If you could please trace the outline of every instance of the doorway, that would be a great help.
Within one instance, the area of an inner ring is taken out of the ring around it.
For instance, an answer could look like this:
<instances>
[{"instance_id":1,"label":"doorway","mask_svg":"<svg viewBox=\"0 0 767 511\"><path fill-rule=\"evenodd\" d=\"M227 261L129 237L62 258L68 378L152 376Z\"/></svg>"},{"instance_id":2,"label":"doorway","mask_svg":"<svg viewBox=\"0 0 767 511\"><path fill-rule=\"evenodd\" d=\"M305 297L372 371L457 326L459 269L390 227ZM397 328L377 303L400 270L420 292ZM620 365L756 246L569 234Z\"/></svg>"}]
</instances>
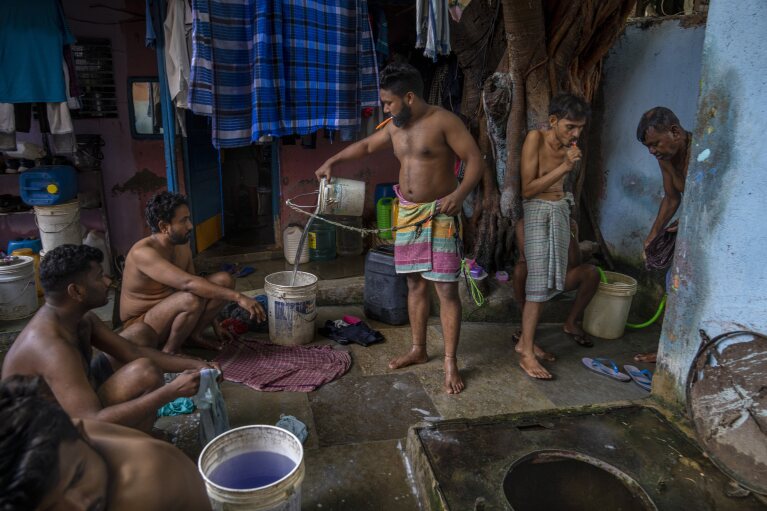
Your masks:
<instances>
[{"instance_id":1,"label":"doorway","mask_svg":"<svg viewBox=\"0 0 767 511\"><path fill-rule=\"evenodd\" d=\"M222 241L225 245L229 245L231 250L240 249L240 253L264 250L274 246L275 238L273 207L273 172L276 162L275 144L252 144L248 146L221 150L221 167L224 235Z\"/></svg>"}]
</instances>

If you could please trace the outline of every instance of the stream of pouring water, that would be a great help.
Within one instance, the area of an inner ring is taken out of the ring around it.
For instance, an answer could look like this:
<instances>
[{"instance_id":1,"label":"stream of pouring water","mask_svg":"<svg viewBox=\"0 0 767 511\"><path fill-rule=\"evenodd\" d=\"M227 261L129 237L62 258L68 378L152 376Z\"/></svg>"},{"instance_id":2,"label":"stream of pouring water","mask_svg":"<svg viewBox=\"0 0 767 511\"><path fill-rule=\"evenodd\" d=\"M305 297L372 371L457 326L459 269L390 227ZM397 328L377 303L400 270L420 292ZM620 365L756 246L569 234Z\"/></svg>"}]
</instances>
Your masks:
<instances>
[{"instance_id":1,"label":"stream of pouring water","mask_svg":"<svg viewBox=\"0 0 767 511\"><path fill-rule=\"evenodd\" d=\"M298 245L296 253L294 257L294 268L291 277L289 286L294 286L297 273L299 268L302 251L305 241L315 217L311 216L307 222ZM320 209L319 204L314 213L317 214Z\"/></svg>"}]
</instances>

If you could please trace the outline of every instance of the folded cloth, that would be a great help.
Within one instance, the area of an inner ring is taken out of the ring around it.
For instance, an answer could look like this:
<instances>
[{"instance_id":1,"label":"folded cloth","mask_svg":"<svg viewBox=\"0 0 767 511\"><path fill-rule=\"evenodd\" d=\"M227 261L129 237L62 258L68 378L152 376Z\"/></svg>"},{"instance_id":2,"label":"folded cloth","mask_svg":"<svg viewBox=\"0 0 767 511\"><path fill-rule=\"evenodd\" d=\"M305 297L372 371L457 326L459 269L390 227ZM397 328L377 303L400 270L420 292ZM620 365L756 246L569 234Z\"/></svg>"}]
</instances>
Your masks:
<instances>
[{"instance_id":1,"label":"folded cloth","mask_svg":"<svg viewBox=\"0 0 767 511\"><path fill-rule=\"evenodd\" d=\"M460 233L460 224L456 225L456 218L449 216L435 213L437 202L421 204L409 202L401 194L399 185L395 185L394 190L399 200L397 224L398 228L395 243L395 269L398 274L420 272L425 279L434 281L455 282L459 280L461 261L459 253Z\"/></svg>"},{"instance_id":2,"label":"folded cloth","mask_svg":"<svg viewBox=\"0 0 767 511\"><path fill-rule=\"evenodd\" d=\"M662 270L668 268L671 264L673 259L676 239L677 235L676 231L669 232L665 229L651 241L645 249L646 260L645 265L648 270ZM672 227L679 222L675 222Z\"/></svg>"},{"instance_id":3,"label":"folded cloth","mask_svg":"<svg viewBox=\"0 0 767 511\"><path fill-rule=\"evenodd\" d=\"M379 332L370 328L366 323L359 321L353 324L349 324L343 321L338 321L328 320L323 328L317 330L320 334L343 345L353 342L366 347L372 344L385 340L384 336Z\"/></svg>"},{"instance_id":4,"label":"folded cloth","mask_svg":"<svg viewBox=\"0 0 767 511\"><path fill-rule=\"evenodd\" d=\"M226 346L216 359L223 369L226 380L244 384L261 391L284 391L309 392L342 376L351 367L351 357L348 353L334 349L330 346L284 346L250 340L240 339Z\"/></svg>"},{"instance_id":5,"label":"folded cloth","mask_svg":"<svg viewBox=\"0 0 767 511\"><path fill-rule=\"evenodd\" d=\"M527 262L528 274L526 282L526 299L535 302L544 302L564 291L567 268L569 243L571 234L570 225L570 208L574 203L572 194L568 193L560 201L552 201L533 199L523 201L525 241L525 258Z\"/></svg>"},{"instance_id":6,"label":"folded cloth","mask_svg":"<svg viewBox=\"0 0 767 511\"><path fill-rule=\"evenodd\" d=\"M295 435L302 444L308 436L308 432L305 424L292 415L288 415L281 414L280 419L275 425Z\"/></svg>"}]
</instances>

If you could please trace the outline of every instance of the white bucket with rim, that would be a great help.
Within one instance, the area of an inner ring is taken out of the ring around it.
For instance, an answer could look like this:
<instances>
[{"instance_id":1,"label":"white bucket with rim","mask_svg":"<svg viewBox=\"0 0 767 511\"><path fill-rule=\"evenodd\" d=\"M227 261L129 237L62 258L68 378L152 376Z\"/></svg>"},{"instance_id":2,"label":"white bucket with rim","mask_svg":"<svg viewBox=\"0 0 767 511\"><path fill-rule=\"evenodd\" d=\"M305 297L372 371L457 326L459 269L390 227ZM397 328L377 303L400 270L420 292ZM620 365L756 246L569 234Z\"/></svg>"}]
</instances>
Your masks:
<instances>
[{"instance_id":1,"label":"white bucket with rim","mask_svg":"<svg viewBox=\"0 0 767 511\"><path fill-rule=\"evenodd\" d=\"M313 274L301 271L297 272L294 286L289 286L293 271L284 271L268 275L265 279L264 289L267 296L268 307L269 336L272 343L283 345L300 345L309 343L314 339L315 331L315 321L317 316L316 299L318 278Z\"/></svg>"},{"instance_id":2,"label":"white bucket with rim","mask_svg":"<svg viewBox=\"0 0 767 511\"><path fill-rule=\"evenodd\" d=\"M38 302L35 280L34 263L34 258L29 256L15 256L7 260L0 260L0 320L13 320L25 318L33 314L37 310Z\"/></svg>"},{"instance_id":3,"label":"white bucket with rim","mask_svg":"<svg viewBox=\"0 0 767 511\"><path fill-rule=\"evenodd\" d=\"M590 335L606 339L617 339L623 336L630 308L637 289L637 281L629 276L614 272L604 271L607 282L600 282L597 292L585 310L584 315L583 328Z\"/></svg>"},{"instance_id":4,"label":"white bucket with rim","mask_svg":"<svg viewBox=\"0 0 767 511\"><path fill-rule=\"evenodd\" d=\"M39 230L43 250L48 252L61 245L66 244L80 245L82 241L82 230L80 222L80 207L78 199L61 204L50 206L34 206L35 220Z\"/></svg>"},{"instance_id":5,"label":"white bucket with rim","mask_svg":"<svg viewBox=\"0 0 767 511\"><path fill-rule=\"evenodd\" d=\"M333 177L330 183L327 182L326 178L322 178L320 182L318 205L319 210L317 214L326 215L353 216L361 216L364 210L365 192L365 182L355 180Z\"/></svg>"},{"instance_id":6,"label":"white bucket with rim","mask_svg":"<svg viewBox=\"0 0 767 511\"><path fill-rule=\"evenodd\" d=\"M198 469L205 483L206 489L214 511L301 511L301 485L304 478L303 446L296 436L281 428L265 425L251 425L233 429L214 438L201 452L198 463ZM227 488L211 480L211 476L216 468L226 461L236 456L255 451L275 453L289 458L295 465L284 477L268 485L250 489L239 489Z\"/></svg>"}]
</instances>

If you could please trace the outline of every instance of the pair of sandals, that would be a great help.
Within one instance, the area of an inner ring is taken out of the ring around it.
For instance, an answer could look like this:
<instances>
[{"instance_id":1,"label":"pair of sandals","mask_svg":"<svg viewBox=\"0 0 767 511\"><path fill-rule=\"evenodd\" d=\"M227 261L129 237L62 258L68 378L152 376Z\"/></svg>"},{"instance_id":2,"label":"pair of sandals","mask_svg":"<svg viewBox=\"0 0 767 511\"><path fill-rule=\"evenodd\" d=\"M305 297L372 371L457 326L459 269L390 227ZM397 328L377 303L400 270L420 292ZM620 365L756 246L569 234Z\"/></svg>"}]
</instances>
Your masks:
<instances>
[{"instance_id":1,"label":"pair of sandals","mask_svg":"<svg viewBox=\"0 0 767 511\"><path fill-rule=\"evenodd\" d=\"M625 365L622 367L626 370L626 374L620 371L614 361L606 358L593 358L583 357L582 362L586 368L597 373L619 381L625 382L632 381L643 389L649 392L651 389L653 373L646 369L641 370L632 365Z\"/></svg>"}]
</instances>

